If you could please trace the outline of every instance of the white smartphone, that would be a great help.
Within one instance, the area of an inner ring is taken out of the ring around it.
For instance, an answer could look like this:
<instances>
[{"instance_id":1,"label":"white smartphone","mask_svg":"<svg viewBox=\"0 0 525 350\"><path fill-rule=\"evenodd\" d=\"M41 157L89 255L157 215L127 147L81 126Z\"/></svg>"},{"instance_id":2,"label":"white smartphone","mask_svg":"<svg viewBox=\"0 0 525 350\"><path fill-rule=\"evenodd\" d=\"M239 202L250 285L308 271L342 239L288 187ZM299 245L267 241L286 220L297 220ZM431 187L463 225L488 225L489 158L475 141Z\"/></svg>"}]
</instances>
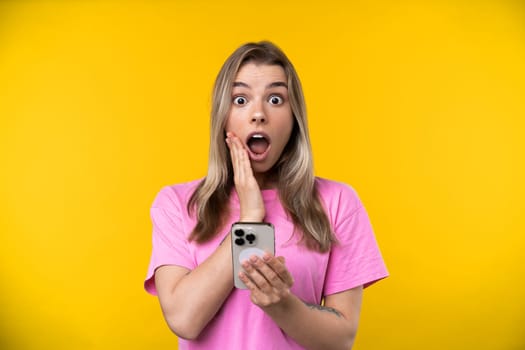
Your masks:
<instances>
[{"instance_id":1,"label":"white smartphone","mask_svg":"<svg viewBox=\"0 0 525 350\"><path fill-rule=\"evenodd\" d=\"M234 284L236 288L247 289L247 288L238 275L242 268L242 262L249 259L252 255L256 255L262 257L265 251L275 255L275 237L274 228L271 223L257 222L259 223L243 222L237 222L232 225L231 231L232 257L233 272L234 278Z\"/></svg>"}]
</instances>

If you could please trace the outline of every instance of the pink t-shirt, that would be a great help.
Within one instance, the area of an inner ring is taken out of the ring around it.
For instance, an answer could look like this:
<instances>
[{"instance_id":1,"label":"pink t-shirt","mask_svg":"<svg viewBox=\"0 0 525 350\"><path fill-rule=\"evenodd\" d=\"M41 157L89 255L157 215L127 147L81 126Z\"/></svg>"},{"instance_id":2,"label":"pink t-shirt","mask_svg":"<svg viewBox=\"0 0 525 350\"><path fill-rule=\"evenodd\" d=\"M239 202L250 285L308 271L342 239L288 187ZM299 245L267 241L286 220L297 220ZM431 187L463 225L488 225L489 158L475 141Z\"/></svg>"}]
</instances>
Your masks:
<instances>
[{"instance_id":1,"label":"pink t-shirt","mask_svg":"<svg viewBox=\"0 0 525 350\"><path fill-rule=\"evenodd\" d=\"M388 275L367 214L355 191L347 185L317 177L316 184L339 244L333 245L330 251L326 253L311 251L298 243L299 235L293 233L293 224L288 218L279 200L276 190L262 190L266 213L265 221L272 223L275 228L275 240L276 256L285 256L287 267L295 280L291 291L305 302L319 304L324 296L344 291L361 285L368 286ZM192 270L212 254L229 231L230 225L239 219L239 200L234 190L230 198L231 212L229 220L223 231L210 241L200 245L187 239L196 224L195 219L188 215L186 208L189 199L199 181L164 187L155 199L151 209L151 216L153 224L153 250L145 284L145 290L156 296L154 272L160 265L177 265ZM234 288L222 307L195 341L179 339L179 348L183 350L209 349L304 349L280 329L262 310L250 301L249 291Z\"/></svg>"}]
</instances>

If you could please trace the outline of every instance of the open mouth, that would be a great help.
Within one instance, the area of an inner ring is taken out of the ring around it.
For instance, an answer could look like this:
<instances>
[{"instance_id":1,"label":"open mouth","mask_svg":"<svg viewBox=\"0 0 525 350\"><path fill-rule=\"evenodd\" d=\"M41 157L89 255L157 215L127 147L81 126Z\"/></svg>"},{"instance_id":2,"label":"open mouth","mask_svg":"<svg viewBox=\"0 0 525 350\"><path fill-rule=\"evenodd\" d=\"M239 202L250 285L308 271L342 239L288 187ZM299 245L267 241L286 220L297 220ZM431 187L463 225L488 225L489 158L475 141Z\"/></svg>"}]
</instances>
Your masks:
<instances>
[{"instance_id":1,"label":"open mouth","mask_svg":"<svg viewBox=\"0 0 525 350\"><path fill-rule=\"evenodd\" d=\"M251 154L252 158L259 159L265 156L270 147L270 140L267 134L259 132L249 134L248 140L247 138L246 144Z\"/></svg>"}]
</instances>

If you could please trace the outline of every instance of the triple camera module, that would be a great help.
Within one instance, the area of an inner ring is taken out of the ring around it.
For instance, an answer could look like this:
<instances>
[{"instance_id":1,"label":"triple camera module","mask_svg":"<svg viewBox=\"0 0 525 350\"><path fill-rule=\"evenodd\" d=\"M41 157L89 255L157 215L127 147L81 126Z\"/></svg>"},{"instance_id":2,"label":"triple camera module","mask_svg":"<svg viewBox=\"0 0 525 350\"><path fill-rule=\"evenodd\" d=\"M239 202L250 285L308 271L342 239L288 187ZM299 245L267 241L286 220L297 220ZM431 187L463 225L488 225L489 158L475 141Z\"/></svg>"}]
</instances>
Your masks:
<instances>
[{"instance_id":1,"label":"triple camera module","mask_svg":"<svg viewBox=\"0 0 525 350\"><path fill-rule=\"evenodd\" d=\"M239 246L240 246L244 245L247 240L248 245L253 245L254 241L255 241L256 237L252 232L248 232L246 235L244 229L237 229L234 231L234 235L238 238L235 238L235 244Z\"/></svg>"}]
</instances>

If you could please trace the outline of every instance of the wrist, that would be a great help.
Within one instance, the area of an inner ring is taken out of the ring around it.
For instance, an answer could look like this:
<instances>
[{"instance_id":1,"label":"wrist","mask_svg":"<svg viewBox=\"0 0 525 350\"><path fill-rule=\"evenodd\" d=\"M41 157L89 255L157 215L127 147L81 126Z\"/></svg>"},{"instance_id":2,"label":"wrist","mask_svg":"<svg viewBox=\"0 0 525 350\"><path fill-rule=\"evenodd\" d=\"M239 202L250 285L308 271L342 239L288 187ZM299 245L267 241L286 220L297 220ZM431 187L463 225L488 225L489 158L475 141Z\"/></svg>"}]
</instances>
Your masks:
<instances>
[{"instance_id":1,"label":"wrist","mask_svg":"<svg viewBox=\"0 0 525 350\"><path fill-rule=\"evenodd\" d=\"M290 291L286 297L282 298L280 302L264 307L263 308L266 313L272 317L283 317L292 314L294 309L301 306L302 302Z\"/></svg>"},{"instance_id":2,"label":"wrist","mask_svg":"<svg viewBox=\"0 0 525 350\"><path fill-rule=\"evenodd\" d=\"M242 222L261 222L263 221L265 216L266 216L266 212L264 206L260 207L258 206L253 208L251 207L247 207L241 204L241 206L239 214L239 221Z\"/></svg>"},{"instance_id":3,"label":"wrist","mask_svg":"<svg viewBox=\"0 0 525 350\"><path fill-rule=\"evenodd\" d=\"M242 212L239 218L239 222L263 222L264 218L265 215L263 214L244 214Z\"/></svg>"}]
</instances>

